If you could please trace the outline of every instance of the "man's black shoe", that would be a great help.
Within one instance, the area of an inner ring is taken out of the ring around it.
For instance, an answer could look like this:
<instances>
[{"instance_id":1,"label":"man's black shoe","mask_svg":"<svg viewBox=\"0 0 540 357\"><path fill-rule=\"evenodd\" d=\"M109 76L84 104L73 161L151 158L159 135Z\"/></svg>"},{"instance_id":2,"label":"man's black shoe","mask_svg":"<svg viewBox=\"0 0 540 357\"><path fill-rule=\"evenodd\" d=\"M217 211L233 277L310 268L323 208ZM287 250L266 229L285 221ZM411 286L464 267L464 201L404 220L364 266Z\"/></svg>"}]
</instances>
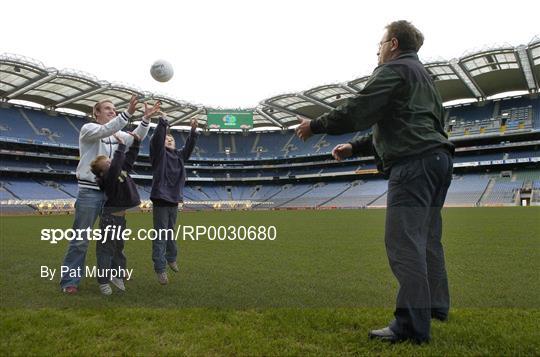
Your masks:
<instances>
[{"instance_id":1,"label":"man's black shoe","mask_svg":"<svg viewBox=\"0 0 540 357\"><path fill-rule=\"evenodd\" d=\"M369 338L371 339L375 339L386 342L393 343L399 342L403 340L394 333L389 327L387 327L377 330L373 330L369 332Z\"/></svg>"},{"instance_id":2,"label":"man's black shoe","mask_svg":"<svg viewBox=\"0 0 540 357\"><path fill-rule=\"evenodd\" d=\"M431 314L431 318L443 322L447 322L448 320L448 315Z\"/></svg>"}]
</instances>

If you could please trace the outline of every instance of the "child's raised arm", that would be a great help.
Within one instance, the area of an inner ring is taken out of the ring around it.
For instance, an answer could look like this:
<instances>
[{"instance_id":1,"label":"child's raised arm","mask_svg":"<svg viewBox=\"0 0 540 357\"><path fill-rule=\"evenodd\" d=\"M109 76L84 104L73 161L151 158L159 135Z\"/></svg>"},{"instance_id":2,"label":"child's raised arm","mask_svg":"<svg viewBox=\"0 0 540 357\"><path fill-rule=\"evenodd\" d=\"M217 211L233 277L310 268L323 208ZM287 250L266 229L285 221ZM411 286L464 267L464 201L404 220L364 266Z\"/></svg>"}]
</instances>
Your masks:
<instances>
[{"instance_id":1,"label":"child's raised arm","mask_svg":"<svg viewBox=\"0 0 540 357\"><path fill-rule=\"evenodd\" d=\"M119 176L125 161L126 154L125 153L126 146L123 140L118 135L114 134L113 135L118 142L119 143L115 152L114 153L113 158L110 165L109 170L107 174L107 178L114 180Z\"/></svg>"},{"instance_id":2,"label":"child's raised arm","mask_svg":"<svg viewBox=\"0 0 540 357\"><path fill-rule=\"evenodd\" d=\"M167 120L165 119L164 115L160 115L157 127L155 129L150 141L150 157L152 164L156 160L161 160L165 151L165 142L166 132L169 125Z\"/></svg>"},{"instance_id":3,"label":"child's raised arm","mask_svg":"<svg viewBox=\"0 0 540 357\"><path fill-rule=\"evenodd\" d=\"M191 122L191 131L189 136L188 137L184 146L179 152L182 157L184 161L187 161L191 155L194 149L197 139L198 135L196 131L196 130L198 123L196 119L192 119Z\"/></svg>"},{"instance_id":4,"label":"child's raised arm","mask_svg":"<svg viewBox=\"0 0 540 357\"><path fill-rule=\"evenodd\" d=\"M132 171L134 164L135 161L138 155L140 147L140 143L141 141L139 135L133 132L128 132L132 137L132 143L127 153L126 154L124 163L122 167L122 168L128 172Z\"/></svg>"}]
</instances>

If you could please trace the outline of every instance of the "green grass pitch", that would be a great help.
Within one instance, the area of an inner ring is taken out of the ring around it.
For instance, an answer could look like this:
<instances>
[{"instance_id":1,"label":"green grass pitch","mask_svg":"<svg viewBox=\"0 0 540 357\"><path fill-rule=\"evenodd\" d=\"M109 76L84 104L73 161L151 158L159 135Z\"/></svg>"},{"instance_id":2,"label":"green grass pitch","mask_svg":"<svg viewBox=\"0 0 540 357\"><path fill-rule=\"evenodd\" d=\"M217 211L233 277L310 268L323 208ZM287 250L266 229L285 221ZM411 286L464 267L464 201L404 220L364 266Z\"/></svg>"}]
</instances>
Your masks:
<instances>
[{"instance_id":1,"label":"green grass pitch","mask_svg":"<svg viewBox=\"0 0 540 357\"><path fill-rule=\"evenodd\" d=\"M51 281L40 277L40 266L60 267L67 242L54 245L39 239L42 228L70 228L73 216L2 217L0 233L0 288L1 296L0 355L87 355L91 354L186 355L463 355L540 355L540 208L452 208L444 210L444 239L452 302L451 318L447 323L433 322L432 343L420 347L409 344L388 345L366 339L370 329L383 327L391 320L397 285L388 265L384 248L384 210L278 211L195 212L180 213L178 223L189 225L274 225L277 229L276 241L179 241L179 274L169 271L170 285L160 287L153 274L150 241L127 241L126 246L129 267L134 269L133 279L126 284L127 292L105 297L100 295L95 279L84 279L77 296L65 296L59 292L58 275ZM151 214L129 214L128 228L151 228ZM86 260L87 265L95 265L95 245L92 241Z\"/></svg>"}]
</instances>

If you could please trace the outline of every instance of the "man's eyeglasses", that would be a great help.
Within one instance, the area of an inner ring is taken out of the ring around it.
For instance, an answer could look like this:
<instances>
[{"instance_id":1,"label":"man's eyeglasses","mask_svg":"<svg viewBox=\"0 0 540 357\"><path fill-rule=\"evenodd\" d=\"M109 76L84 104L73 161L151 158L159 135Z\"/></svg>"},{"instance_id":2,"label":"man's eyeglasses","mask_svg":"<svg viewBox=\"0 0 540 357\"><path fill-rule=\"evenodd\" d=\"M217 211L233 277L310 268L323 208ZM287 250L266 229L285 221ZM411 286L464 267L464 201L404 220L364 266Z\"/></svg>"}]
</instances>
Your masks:
<instances>
[{"instance_id":1,"label":"man's eyeglasses","mask_svg":"<svg viewBox=\"0 0 540 357\"><path fill-rule=\"evenodd\" d=\"M386 43L391 41L393 39L388 39L390 40L387 40L383 42L379 42L378 45L379 50L382 46L383 45Z\"/></svg>"}]
</instances>

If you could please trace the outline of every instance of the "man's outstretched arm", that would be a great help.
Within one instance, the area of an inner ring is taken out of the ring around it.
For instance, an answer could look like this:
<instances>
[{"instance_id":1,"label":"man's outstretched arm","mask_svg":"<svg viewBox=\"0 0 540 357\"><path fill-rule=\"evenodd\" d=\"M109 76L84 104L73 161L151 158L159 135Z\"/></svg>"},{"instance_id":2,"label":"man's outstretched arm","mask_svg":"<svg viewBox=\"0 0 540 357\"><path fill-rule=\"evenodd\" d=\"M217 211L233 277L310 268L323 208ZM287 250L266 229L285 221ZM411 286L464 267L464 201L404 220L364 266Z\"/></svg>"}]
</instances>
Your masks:
<instances>
[{"instance_id":1,"label":"man's outstretched arm","mask_svg":"<svg viewBox=\"0 0 540 357\"><path fill-rule=\"evenodd\" d=\"M301 124L296 130L298 135L301 139L306 140L314 134L324 134L337 135L364 130L369 128L382 118L391 101L392 96L394 92L402 83L402 79L399 74L388 66L383 66L376 69L364 88L357 96L351 98L344 104L335 109L312 120L301 119Z\"/></svg>"}]
</instances>

